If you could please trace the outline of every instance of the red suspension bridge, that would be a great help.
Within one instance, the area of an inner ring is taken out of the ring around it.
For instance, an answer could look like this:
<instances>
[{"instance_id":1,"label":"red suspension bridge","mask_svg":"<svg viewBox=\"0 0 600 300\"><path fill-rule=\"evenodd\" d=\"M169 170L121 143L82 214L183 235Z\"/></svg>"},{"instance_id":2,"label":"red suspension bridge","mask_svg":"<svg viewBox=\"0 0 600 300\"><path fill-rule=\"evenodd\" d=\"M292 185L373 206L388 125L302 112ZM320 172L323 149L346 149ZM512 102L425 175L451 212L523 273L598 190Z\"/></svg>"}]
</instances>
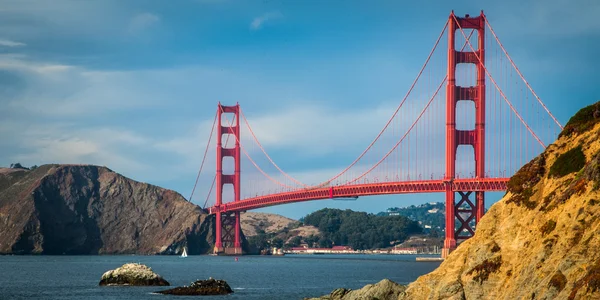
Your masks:
<instances>
[{"instance_id":1,"label":"red suspension bridge","mask_svg":"<svg viewBox=\"0 0 600 300\"><path fill-rule=\"evenodd\" d=\"M423 193L445 193L446 225L443 256L447 255L461 241L474 235L474 226L484 214L484 196L486 191L505 191L509 177L525 163L538 154L556 137L562 127L527 82L507 52L482 11L479 16L462 18L451 14L417 76L383 128L357 158L334 175L317 182L307 182L282 170L270 156L239 106L226 106L219 104L198 176L190 200L200 182L207 185L204 205L216 218L215 253L241 254L240 227L240 212L270 206L304 201L390 194ZM213 140L216 140L216 175L203 172ZM441 40L447 35L447 51L440 51Z\"/></svg>"}]
</instances>

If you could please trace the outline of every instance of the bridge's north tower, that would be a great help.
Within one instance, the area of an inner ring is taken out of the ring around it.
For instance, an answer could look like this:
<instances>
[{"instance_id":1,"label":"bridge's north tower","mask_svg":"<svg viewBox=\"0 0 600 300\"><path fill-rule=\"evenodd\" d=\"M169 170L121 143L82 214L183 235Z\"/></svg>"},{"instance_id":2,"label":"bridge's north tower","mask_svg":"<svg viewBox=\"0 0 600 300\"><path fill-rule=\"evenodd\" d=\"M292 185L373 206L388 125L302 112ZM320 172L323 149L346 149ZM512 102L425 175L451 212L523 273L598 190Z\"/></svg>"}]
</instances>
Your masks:
<instances>
[{"instance_id":1,"label":"bridge's north tower","mask_svg":"<svg viewBox=\"0 0 600 300\"><path fill-rule=\"evenodd\" d=\"M456 174L456 153L459 145L470 145L474 148L475 170L475 178L485 178L485 79L486 75L484 66L485 36L485 17L483 13L476 17L469 17L468 15L464 18L456 17L452 11L448 21L448 57L446 103L446 170L445 174L446 188L446 226L444 246L442 256L446 257L456 246L457 240L463 240L474 236L474 229L471 224L474 219L477 224L484 213L484 191L453 191L453 184ZM456 109L458 101L473 101L475 105L475 130L456 130ZM456 45L457 24L463 29L473 29L477 31L478 46L475 52L456 51ZM456 86L456 69L458 64L475 64L477 78L475 86ZM470 198L474 194L475 202Z\"/></svg>"}]
</instances>

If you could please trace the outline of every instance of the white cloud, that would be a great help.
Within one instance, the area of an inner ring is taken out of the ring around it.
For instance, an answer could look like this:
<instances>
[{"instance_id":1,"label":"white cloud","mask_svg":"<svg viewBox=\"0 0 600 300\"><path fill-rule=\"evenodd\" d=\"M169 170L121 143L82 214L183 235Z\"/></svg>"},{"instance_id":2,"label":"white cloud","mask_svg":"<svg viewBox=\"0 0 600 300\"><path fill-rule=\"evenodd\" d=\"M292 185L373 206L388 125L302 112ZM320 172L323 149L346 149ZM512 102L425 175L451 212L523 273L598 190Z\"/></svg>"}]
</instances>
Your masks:
<instances>
[{"instance_id":1,"label":"white cloud","mask_svg":"<svg viewBox=\"0 0 600 300\"><path fill-rule=\"evenodd\" d=\"M305 106L299 107L289 107L276 111L270 111L266 114L257 117L247 116L250 125L260 141L265 147L294 148L304 151L322 151L333 150L332 147L343 147L348 146L366 137L374 137L383 126L393 111L394 104L388 106L362 110L340 111L330 107ZM250 133L244 131L244 139L249 139ZM351 134L353 139L344 138ZM314 148L319 145L318 149Z\"/></svg>"},{"instance_id":2,"label":"white cloud","mask_svg":"<svg viewBox=\"0 0 600 300\"><path fill-rule=\"evenodd\" d=\"M25 79L28 85L20 94L9 99L5 99L6 106L1 108L9 108L27 111L38 115L79 117L113 111L152 107L169 98L169 91L162 88L174 85L180 85L181 77L177 76L170 77L169 71L91 71L81 67L33 61L23 55L0 55L0 70L5 70Z\"/></svg>"},{"instance_id":3,"label":"white cloud","mask_svg":"<svg viewBox=\"0 0 600 300\"><path fill-rule=\"evenodd\" d=\"M262 28L263 25L267 22L271 20L282 18L283 16L280 12L276 11L272 12L269 12L262 15L253 19L253 20L250 24L250 29L254 30L258 30Z\"/></svg>"},{"instance_id":4,"label":"white cloud","mask_svg":"<svg viewBox=\"0 0 600 300\"><path fill-rule=\"evenodd\" d=\"M0 46L11 47L15 47L26 46L26 44L19 42L14 41L5 39L0 39Z\"/></svg>"},{"instance_id":5,"label":"white cloud","mask_svg":"<svg viewBox=\"0 0 600 300\"><path fill-rule=\"evenodd\" d=\"M130 22L127 30L131 34L136 34L150 28L160 21L162 19L158 15L146 12L133 16Z\"/></svg>"},{"instance_id":6,"label":"white cloud","mask_svg":"<svg viewBox=\"0 0 600 300\"><path fill-rule=\"evenodd\" d=\"M0 69L24 72L30 72L37 73L41 75L52 75L72 69L74 67L68 65L48 63L41 63L29 60L26 56L22 55L14 54L0 54Z\"/></svg>"},{"instance_id":7,"label":"white cloud","mask_svg":"<svg viewBox=\"0 0 600 300\"><path fill-rule=\"evenodd\" d=\"M135 146L141 147L146 142L145 138L127 130L107 128L85 128L81 129L65 124L56 124L30 125L25 127L20 124L12 124L25 129L10 139L10 145L19 147L24 150L9 157L14 161L26 162L31 164L48 163L83 164L92 164L116 167L126 173L142 172L148 170L148 165L139 160L130 152L123 150L128 147Z\"/></svg>"}]
</instances>

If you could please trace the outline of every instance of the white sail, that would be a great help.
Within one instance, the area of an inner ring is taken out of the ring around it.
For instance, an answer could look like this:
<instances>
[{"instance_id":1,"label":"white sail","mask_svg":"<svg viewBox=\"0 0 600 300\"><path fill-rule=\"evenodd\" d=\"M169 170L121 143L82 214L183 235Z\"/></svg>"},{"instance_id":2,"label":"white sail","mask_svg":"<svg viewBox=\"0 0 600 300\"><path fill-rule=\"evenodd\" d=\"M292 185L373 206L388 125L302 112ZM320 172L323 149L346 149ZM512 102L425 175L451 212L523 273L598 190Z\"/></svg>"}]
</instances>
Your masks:
<instances>
[{"instance_id":1,"label":"white sail","mask_svg":"<svg viewBox=\"0 0 600 300\"><path fill-rule=\"evenodd\" d=\"M181 257L187 257L187 255L186 248L183 248L183 253L182 251Z\"/></svg>"}]
</instances>

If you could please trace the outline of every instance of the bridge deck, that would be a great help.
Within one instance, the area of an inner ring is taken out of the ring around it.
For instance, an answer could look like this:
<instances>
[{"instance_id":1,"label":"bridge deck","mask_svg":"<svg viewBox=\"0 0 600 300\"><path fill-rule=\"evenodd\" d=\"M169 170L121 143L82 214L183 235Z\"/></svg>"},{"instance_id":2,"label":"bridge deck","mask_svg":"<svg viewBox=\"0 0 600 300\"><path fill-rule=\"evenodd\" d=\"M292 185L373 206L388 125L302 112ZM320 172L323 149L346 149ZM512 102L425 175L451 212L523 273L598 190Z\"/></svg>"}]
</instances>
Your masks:
<instances>
[{"instance_id":1,"label":"bridge deck","mask_svg":"<svg viewBox=\"0 0 600 300\"><path fill-rule=\"evenodd\" d=\"M276 205L306 201L328 199L391 194L420 193L428 193L445 192L447 184L452 184L452 191L505 191L509 178L494 178L472 179L456 179L450 182L443 180L436 180L374 183L343 186L334 186L318 188L297 190L293 191L267 195L244 199L237 202L226 203L220 206L214 206L208 209L210 213L222 212L243 211Z\"/></svg>"}]
</instances>

